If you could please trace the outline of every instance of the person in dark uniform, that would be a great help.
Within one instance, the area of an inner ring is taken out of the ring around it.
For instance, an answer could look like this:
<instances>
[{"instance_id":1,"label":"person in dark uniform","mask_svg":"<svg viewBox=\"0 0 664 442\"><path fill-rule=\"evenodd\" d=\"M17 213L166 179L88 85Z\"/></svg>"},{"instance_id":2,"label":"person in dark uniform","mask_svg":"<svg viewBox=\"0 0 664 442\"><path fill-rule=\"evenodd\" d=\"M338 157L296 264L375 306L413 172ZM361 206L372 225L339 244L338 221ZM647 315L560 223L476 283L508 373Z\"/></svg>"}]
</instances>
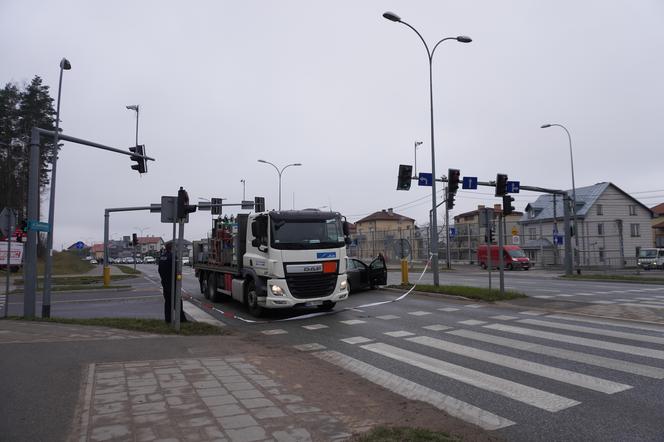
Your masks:
<instances>
[{"instance_id":1,"label":"person in dark uniform","mask_svg":"<svg viewBox=\"0 0 664 442\"><path fill-rule=\"evenodd\" d=\"M171 295L173 279L172 270L173 261L172 246L172 242L165 243L165 248L160 256L158 264L158 272L160 276L163 289L164 303L164 318L166 323L171 323ZM182 299L180 299L180 322L187 322L187 320L182 307Z\"/></svg>"}]
</instances>

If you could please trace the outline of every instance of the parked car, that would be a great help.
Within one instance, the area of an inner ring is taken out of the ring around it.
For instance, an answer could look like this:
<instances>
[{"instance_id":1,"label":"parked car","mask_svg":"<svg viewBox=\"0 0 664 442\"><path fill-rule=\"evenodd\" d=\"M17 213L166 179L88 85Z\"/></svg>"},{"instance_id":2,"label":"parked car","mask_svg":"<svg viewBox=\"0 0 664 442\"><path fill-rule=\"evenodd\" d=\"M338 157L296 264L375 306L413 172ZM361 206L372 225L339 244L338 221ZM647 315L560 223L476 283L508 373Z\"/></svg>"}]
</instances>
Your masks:
<instances>
[{"instance_id":1,"label":"parked car","mask_svg":"<svg viewBox=\"0 0 664 442\"><path fill-rule=\"evenodd\" d=\"M147 264L148 263L155 263L156 260L155 259L153 256L146 256L143 260L143 262Z\"/></svg>"},{"instance_id":2,"label":"parked car","mask_svg":"<svg viewBox=\"0 0 664 442\"><path fill-rule=\"evenodd\" d=\"M387 267L383 256L379 255L368 265L362 261L356 258L347 258L347 285L349 293L364 289L372 289L378 286L387 284Z\"/></svg>"},{"instance_id":3,"label":"parked car","mask_svg":"<svg viewBox=\"0 0 664 442\"><path fill-rule=\"evenodd\" d=\"M190 260L188 256L183 256L182 260L182 264L185 265L191 265Z\"/></svg>"},{"instance_id":4,"label":"parked car","mask_svg":"<svg viewBox=\"0 0 664 442\"><path fill-rule=\"evenodd\" d=\"M93 258L88 261L92 264L98 264L98 261L95 259Z\"/></svg>"},{"instance_id":5,"label":"parked car","mask_svg":"<svg viewBox=\"0 0 664 442\"><path fill-rule=\"evenodd\" d=\"M511 245L505 245L503 248L504 268L508 270L520 269L528 270L530 267L530 260L519 246ZM478 264L485 270L488 266L488 246L485 244L477 247ZM499 264L499 245L491 245L491 268L498 268Z\"/></svg>"}]
</instances>

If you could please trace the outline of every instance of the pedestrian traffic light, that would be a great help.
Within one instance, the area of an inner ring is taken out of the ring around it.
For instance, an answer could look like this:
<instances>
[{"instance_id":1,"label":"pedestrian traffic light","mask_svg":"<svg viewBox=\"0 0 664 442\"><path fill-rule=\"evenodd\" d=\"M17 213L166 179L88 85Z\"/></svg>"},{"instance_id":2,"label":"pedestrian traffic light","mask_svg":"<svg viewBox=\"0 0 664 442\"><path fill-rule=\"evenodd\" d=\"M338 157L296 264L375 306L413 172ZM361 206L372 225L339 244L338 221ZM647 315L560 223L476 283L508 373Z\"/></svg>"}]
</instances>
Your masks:
<instances>
[{"instance_id":1,"label":"pedestrian traffic light","mask_svg":"<svg viewBox=\"0 0 664 442\"><path fill-rule=\"evenodd\" d=\"M503 195L503 215L509 215L513 213L514 209L514 208L511 204L514 199L512 196L508 195Z\"/></svg>"},{"instance_id":2,"label":"pedestrian traffic light","mask_svg":"<svg viewBox=\"0 0 664 442\"><path fill-rule=\"evenodd\" d=\"M447 191L446 200L447 209L449 210L453 208L454 207L455 199L455 194L451 192L451 190L448 185Z\"/></svg>"},{"instance_id":3,"label":"pedestrian traffic light","mask_svg":"<svg viewBox=\"0 0 664 442\"><path fill-rule=\"evenodd\" d=\"M138 242L137 235L138 234L134 233L132 235L132 244L134 247L137 246Z\"/></svg>"},{"instance_id":4,"label":"pedestrian traffic light","mask_svg":"<svg viewBox=\"0 0 664 442\"><path fill-rule=\"evenodd\" d=\"M136 162L137 164L131 166L131 169L136 170L141 174L146 173L147 171L147 163L146 159L141 156L145 155L145 145L136 145L138 146L128 148L131 152L137 154L130 157L131 160Z\"/></svg>"},{"instance_id":5,"label":"pedestrian traffic light","mask_svg":"<svg viewBox=\"0 0 664 442\"><path fill-rule=\"evenodd\" d=\"M450 194L455 195L459 187L460 177L460 169L448 169L448 188Z\"/></svg>"},{"instance_id":6,"label":"pedestrian traffic light","mask_svg":"<svg viewBox=\"0 0 664 442\"><path fill-rule=\"evenodd\" d=\"M399 165L398 179L397 190L409 190L411 186L412 174L413 167L410 165Z\"/></svg>"},{"instance_id":7,"label":"pedestrian traffic light","mask_svg":"<svg viewBox=\"0 0 664 442\"><path fill-rule=\"evenodd\" d=\"M496 197L501 196L507 194L507 187L508 175L506 174L499 174L501 173L497 174L496 182L495 195Z\"/></svg>"},{"instance_id":8,"label":"pedestrian traffic light","mask_svg":"<svg viewBox=\"0 0 664 442\"><path fill-rule=\"evenodd\" d=\"M197 207L196 205L189 205L189 198L187 192L182 187L178 190L177 203L177 219L181 221L188 222L188 214L196 211Z\"/></svg>"},{"instance_id":9,"label":"pedestrian traffic light","mask_svg":"<svg viewBox=\"0 0 664 442\"><path fill-rule=\"evenodd\" d=\"M254 212L257 213L264 212L265 210L265 198L263 197L255 197L254 200Z\"/></svg>"},{"instance_id":10,"label":"pedestrian traffic light","mask_svg":"<svg viewBox=\"0 0 664 442\"><path fill-rule=\"evenodd\" d=\"M493 229L489 229L488 232L488 242L489 244L493 244L494 242L494 231Z\"/></svg>"}]
</instances>

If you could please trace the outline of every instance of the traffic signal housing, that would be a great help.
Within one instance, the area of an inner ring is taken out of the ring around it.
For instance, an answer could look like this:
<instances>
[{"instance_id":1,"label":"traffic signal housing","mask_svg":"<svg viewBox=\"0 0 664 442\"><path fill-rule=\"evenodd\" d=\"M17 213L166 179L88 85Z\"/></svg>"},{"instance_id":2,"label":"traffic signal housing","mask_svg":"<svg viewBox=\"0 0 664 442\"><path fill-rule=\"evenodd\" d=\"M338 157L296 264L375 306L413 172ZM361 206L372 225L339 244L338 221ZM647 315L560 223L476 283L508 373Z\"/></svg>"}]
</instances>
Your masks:
<instances>
[{"instance_id":1,"label":"traffic signal housing","mask_svg":"<svg viewBox=\"0 0 664 442\"><path fill-rule=\"evenodd\" d=\"M409 190L411 186L412 174L413 167L410 165L399 165L398 182L397 186L397 190Z\"/></svg>"},{"instance_id":2,"label":"traffic signal housing","mask_svg":"<svg viewBox=\"0 0 664 442\"><path fill-rule=\"evenodd\" d=\"M196 211L197 207L196 205L190 205L189 200L188 193L182 187L178 190L177 203L177 219L185 221L183 222L188 222L188 214Z\"/></svg>"},{"instance_id":3,"label":"traffic signal housing","mask_svg":"<svg viewBox=\"0 0 664 442\"><path fill-rule=\"evenodd\" d=\"M497 174L496 182L495 195L496 197L501 196L507 194L507 189L508 175L506 174L499 174L501 173Z\"/></svg>"},{"instance_id":4,"label":"traffic signal housing","mask_svg":"<svg viewBox=\"0 0 664 442\"><path fill-rule=\"evenodd\" d=\"M513 213L515 209L511 204L514 200L515 199L511 196L507 194L508 195L503 195L503 215L509 215Z\"/></svg>"},{"instance_id":5,"label":"traffic signal housing","mask_svg":"<svg viewBox=\"0 0 664 442\"><path fill-rule=\"evenodd\" d=\"M264 212L265 210L265 198L263 197L255 197L254 200L254 212L257 213Z\"/></svg>"},{"instance_id":6,"label":"traffic signal housing","mask_svg":"<svg viewBox=\"0 0 664 442\"><path fill-rule=\"evenodd\" d=\"M134 233L132 235L132 246L135 247L138 245L138 240L137 235L138 234Z\"/></svg>"},{"instance_id":7,"label":"traffic signal housing","mask_svg":"<svg viewBox=\"0 0 664 442\"><path fill-rule=\"evenodd\" d=\"M493 244L494 240L494 233L493 229L487 229L485 236L485 242L488 244Z\"/></svg>"},{"instance_id":8,"label":"traffic signal housing","mask_svg":"<svg viewBox=\"0 0 664 442\"><path fill-rule=\"evenodd\" d=\"M452 194L456 194L457 191L459 187L460 177L460 170L458 169L448 169L448 184L449 192Z\"/></svg>"},{"instance_id":9,"label":"traffic signal housing","mask_svg":"<svg viewBox=\"0 0 664 442\"><path fill-rule=\"evenodd\" d=\"M137 145L137 146L129 148L130 152L137 154L130 157L131 160L136 162L136 164L131 166L131 169L136 170L140 173L139 174L147 173L147 163L146 159L141 156L145 155L145 145Z\"/></svg>"}]
</instances>

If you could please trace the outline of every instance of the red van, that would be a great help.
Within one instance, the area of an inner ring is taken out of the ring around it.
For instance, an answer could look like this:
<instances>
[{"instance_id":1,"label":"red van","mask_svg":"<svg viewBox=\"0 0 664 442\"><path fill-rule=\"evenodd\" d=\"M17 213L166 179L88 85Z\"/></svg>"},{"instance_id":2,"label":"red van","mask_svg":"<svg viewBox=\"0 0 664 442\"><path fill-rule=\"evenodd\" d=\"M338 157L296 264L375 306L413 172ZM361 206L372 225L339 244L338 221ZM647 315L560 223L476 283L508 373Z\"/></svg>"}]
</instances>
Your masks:
<instances>
[{"instance_id":1,"label":"red van","mask_svg":"<svg viewBox=\"0 0 664 442\"><path fill-rule=\"evenodd\" d=\"M530 267L530 260L519 246L511 245L505 245L503 248L504 263L505 269L511 270L521 268L527 271ZM479 265L484 269L488 268L487 261L487 255L488 245L479 245L477 252ZM498 245L491 245L491 264L492 268L498 268L499 262Z\"/></svg>"}]
</instances>

